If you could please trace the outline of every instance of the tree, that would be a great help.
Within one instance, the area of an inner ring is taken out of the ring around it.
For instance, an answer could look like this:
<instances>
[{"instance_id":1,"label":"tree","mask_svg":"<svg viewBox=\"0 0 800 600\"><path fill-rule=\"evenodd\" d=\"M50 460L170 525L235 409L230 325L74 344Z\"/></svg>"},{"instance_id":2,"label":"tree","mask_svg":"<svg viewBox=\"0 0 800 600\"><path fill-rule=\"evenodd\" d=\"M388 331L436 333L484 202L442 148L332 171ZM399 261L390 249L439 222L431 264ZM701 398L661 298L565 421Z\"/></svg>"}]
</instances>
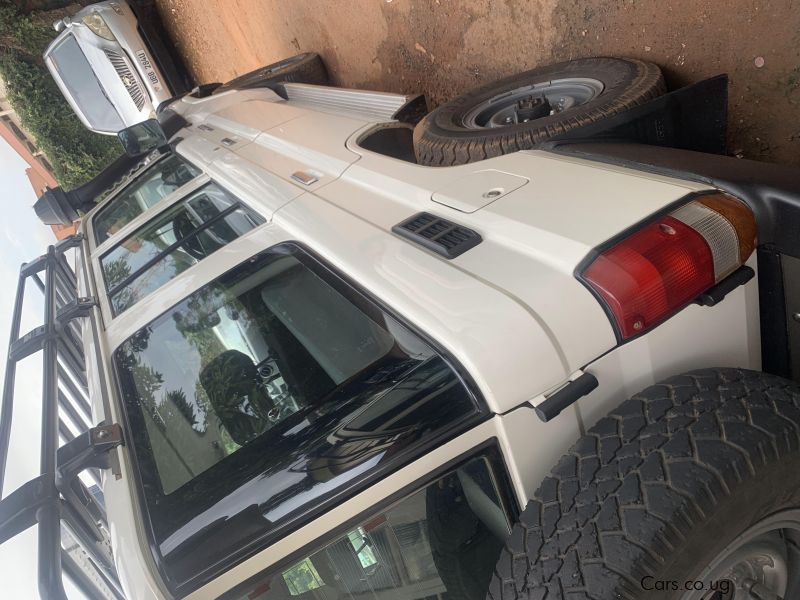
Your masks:
<instances>
[{"instance_id":1,"label":"tree","mask_svg":"<svg viewBox=\"0 0 800 600\"><path fill-rule=\"evenodd\" d=\"M173 405L186 421L191 425L193 429L198 430L198 423L195 406L190 403L185 393L182 389L167 391L164 399L165 403Z\"/></svg>"},{"instance_id":2,"label":"tree","mask_svg":"<svg viewBox=\"0 0 800 600\"><path fill-rule=\"evenodd\" d=\"M19 3L8 0L0 0L0 73L6 84L9 101L20 119L24 128L34 136L40 149L44 151L53 166L56 178L63 187L70 189L79 186L93 177L121 153L121 148L115 139L88 131L73 112L43 64L42 54L47 45L56 34L52 27L53 15L64 13L65 8L46 12L39 11L23 13ZM24 3L52 6L55 2Z\"/></svg>"}]
</instances>

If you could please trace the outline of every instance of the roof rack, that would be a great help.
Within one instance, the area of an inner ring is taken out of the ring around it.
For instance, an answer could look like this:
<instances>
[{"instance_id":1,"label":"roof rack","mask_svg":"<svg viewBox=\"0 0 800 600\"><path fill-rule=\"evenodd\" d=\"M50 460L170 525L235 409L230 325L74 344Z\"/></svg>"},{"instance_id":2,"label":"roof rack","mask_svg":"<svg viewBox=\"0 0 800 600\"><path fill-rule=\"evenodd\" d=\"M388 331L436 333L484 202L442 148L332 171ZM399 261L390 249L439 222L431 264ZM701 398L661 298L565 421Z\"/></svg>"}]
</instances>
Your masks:
<instances>
[{"instance_id":1,"label":"roof rack","mask_svg":"<svg viewBox=\"0 0 800 600\"><path fill-rule=\"evenodd\" d=\"M83 235L77 234L49 247L46 254L21 267L13 312L0 415L0 545L33 525L38 525L38 583L40 596L47 600L66 600L63 573L89 598L124 599L113 562L103 498L99 488L101 469L110 468L112 456L109 450L123 443L119 425L104 423L93 428L83 347L78 319L87 318L95 329L94 314L95 299L79 296L76 276L66 260L65 252L82 247ZM37 352L43 353L40 475L4 497L2 488L7 462L12 421L17 362ZM44 323L20 337L21 320L26 287L30 279L44 294Z\"/></svg>"}]
</instances>

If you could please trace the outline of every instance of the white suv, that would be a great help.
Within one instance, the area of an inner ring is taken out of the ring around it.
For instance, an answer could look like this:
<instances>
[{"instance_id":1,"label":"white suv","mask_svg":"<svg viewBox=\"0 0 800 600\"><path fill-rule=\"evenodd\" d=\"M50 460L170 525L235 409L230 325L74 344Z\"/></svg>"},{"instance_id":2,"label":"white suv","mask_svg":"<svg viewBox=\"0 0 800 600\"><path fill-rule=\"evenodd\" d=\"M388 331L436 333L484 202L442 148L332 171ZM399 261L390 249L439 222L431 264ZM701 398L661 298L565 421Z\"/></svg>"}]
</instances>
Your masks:
<instances>
[{"instance_id":1,"label":"white suv","mask_svg":"<svg viewBox=\"0 0 800 600\"><path fill-rule=\"evenodd\" d=\"M140 21L126 0L113 0L89 5L77 13L54 24L59 34L48 47L44 55L45 63L68 102L87 128L98 133L114 135L120 130L155 116L156 108L163 102L189 89L185 75L175 63L176 58L165 49L164 39L152 27L158 21L151 19L155 9L150 8L149 18ZM155 53L153 47L156 43L161 52Z\"/></svg>"},{"instance_id":2,"label":"white suv","mask_svg":"<svg viewBox=\"0 0 800 600\"><path fill-rule=\"evenodd\" d=\"M16 315L6 381L20 358L42 348L45 358L42 475L0 501L0 542L38 523L40 589L47 598L62 598L61 567L93 597L291 600L595 599L787 599L800 597L800 404L800 323L800 177L791 169L692 151L719 143L720 79L665 95L659 68L638 60L586 59L535 70L470 93L424 116L420 98L302 84L228 86L208 96L176 99L153 122L125 131L121 139L138 154L126 176L97 207L81 190L61 195L57 212L84 205L83 232L21 268L21 282L39 280L46 294L45 326L20 337ZM6 387L0 433L0 464L4 466L13 397ZM77 250L74 274L64 263L70 247Z\"/></svg>"}]
</instances>

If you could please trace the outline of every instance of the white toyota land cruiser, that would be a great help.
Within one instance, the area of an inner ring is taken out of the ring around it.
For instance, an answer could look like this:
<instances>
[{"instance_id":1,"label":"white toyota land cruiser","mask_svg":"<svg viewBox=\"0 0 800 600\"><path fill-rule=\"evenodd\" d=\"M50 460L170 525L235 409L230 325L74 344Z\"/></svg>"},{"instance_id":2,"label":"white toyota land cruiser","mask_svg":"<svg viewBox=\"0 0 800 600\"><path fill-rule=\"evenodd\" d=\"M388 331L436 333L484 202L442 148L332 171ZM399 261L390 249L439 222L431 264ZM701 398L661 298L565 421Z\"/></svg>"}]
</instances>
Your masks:
<instances>
[{"instance_id":1,"label":"white toyota land cruiser","mask_svg":"<svg viewBox=\"0 0 800 600\"><path fill-rule=\"evenodd\" d=\"M723 157L726 79L716 78L667 94L658 67L631 59L577 60L498 81L424 115L424 99L277 81L270 70L173 101L158 118L119 134L131 154L80 190L50 192L36 208L44 220L70 219L84 209L83 231L22 268L2 406L0 465L6 462L16 360L40 350L45 355L41 475L0 501L0 542L37 524L41 596L63 599L62 570L91 597L370 600L791 599L800 597L800 388L790 379L800 372L800 181L797 170ZM45 292L44 325L20 337L19 314L26 282L36 281ZM94 205L111 179L117 183ZM66 264L75 249L75 272Z\"/></svg>"}]
</instances>

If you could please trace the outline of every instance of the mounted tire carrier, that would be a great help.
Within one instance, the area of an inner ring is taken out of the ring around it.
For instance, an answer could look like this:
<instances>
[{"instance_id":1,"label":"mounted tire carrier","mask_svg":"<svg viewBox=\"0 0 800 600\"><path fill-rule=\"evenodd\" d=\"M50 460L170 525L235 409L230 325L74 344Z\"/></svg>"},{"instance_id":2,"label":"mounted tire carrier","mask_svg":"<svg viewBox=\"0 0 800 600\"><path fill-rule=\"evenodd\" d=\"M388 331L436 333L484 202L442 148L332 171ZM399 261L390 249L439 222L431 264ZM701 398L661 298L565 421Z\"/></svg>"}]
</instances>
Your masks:
<instances>
[{"instance_id":1,"label":"mounted tire carrier","mask_svg":"<svg viewBox=\"0 0 800 600\"><path fill-rule=\"evenodd\" d=\"M794 169L725 157L726 77L717 77L667 94L658 66L627 59L586 59L541 68L496 82L427 113L424 98L318 85L325 72L316 55L303 55L172 100L152 120L119 132L128 155L80 189L50 191L35 207L44 222L70 221L82 213L82 232L21 269L0 418L0 467L7 462L16 361L39 350L43 355L42 474L0 500L0 543L35 525L39 533L39 588L43 598L64 599L62 571L91 598L359 599L786 600L800 597L800 179ZM44 326L20 337L20 314L27 281L45 291Z\"/></svg>"}]
</instances>

